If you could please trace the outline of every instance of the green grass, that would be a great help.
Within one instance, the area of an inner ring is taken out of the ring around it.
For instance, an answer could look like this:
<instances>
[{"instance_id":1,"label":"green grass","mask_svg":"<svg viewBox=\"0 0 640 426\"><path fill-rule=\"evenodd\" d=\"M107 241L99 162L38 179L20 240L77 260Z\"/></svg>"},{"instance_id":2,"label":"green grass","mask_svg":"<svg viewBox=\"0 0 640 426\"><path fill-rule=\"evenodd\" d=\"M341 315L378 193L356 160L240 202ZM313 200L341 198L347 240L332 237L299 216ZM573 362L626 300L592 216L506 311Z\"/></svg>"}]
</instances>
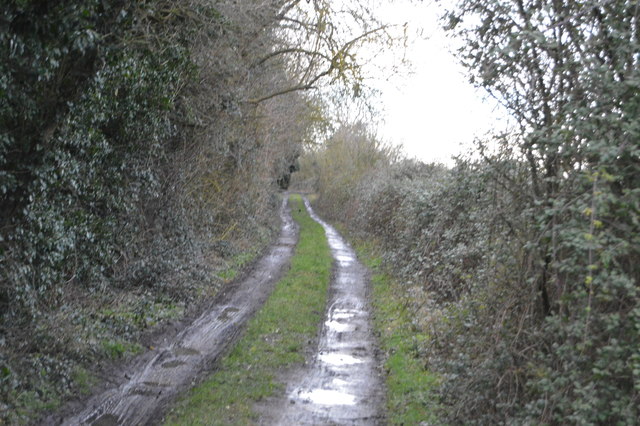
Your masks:
<instances>
[{"instance_id":1,"label":"green grass","mask_svg":"<svg viewBox=\"0 0 640 426\"><path fill-rule=\"evenodd\" d=\"M98 383L98 378L87 370L79 366L74 368L72 375L72 379L78 391L82 395L87 395L91 392L92 387Z\"/></svg>"},{"instance_id":2,"label":"green grass","mask_svg":"<svg viewBox=\"0 0 640 426\"><path fill-rule=\"evenodd\" d=\"M142 346L137 343L133 343L125 341L117 340L106 340L102 342L102 347L104 352L109 358L114 359L118 359L122 358L126 356L135 355L141 353L143 349Z\"/></svg>"},{"instance_id":3,"label":"green grass","mask_svg":"<svg viewBox=\"0 0 640 426\"><path fill-rule=\"evenodd\" d=\"M216 273L216 275L226 283L230 282L236 278L239 272L255 259L258 254L257 252L243 252L234 256L228 264L226 268Z\"/></svg>"},{"instance_id":4,"label":"green grass","mask_svg":"<svg viewBox=\"0 0 640 426\"><path fill-rule=\"evenodd\" d=\"M300 238L287 275L280 281L264 306L248 324L243 336L229 354L221 361L217 371L178 402L169 415L167 425L177 425L252 424L258 419L253 407L256 402L284 390L284 385L278 381L279 374L303 363L305 344L316 336L318 327L323 317L331 271L332 259L323 228L308 216L299 195L291 198L293 216L300 226Z\"/></svg>"},{"instance_id":5,"label":"green grass","mask_svg":"<svg viewBox=\"0 0 640 426\"><path fill-rule=\"evenodd\" d=\"M375 248L372 244L358 243L357 248L359 258L372 270L372 299L374 326L379 336L379 343L386 356L385 364L387 392L388 424L405 425L425 423L430 424L440 424L436 416L437 407L436 390L438 383L438 377L424 368L424 360L419 355L418 348L429 336L418 331L412 324L412 314L406 307L404 291L401 285L382 265L381 258L375 252Z\"/></svg>"}]
</instances>

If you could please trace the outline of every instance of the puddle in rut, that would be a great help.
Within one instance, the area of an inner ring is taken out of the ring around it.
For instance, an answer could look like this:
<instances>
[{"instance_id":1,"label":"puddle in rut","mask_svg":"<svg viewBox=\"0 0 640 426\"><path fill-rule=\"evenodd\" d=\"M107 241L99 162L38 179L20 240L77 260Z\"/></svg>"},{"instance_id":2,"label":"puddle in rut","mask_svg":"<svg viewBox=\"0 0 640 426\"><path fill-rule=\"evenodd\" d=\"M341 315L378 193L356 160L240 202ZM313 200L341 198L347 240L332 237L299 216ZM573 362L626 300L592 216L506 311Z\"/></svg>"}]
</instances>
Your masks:
<instances>
[{"instance_id":1,"label":"puddle in rut","mask_svg":"<svg viewBox=\"0 0 640 426\"><path fill-rule=\"evenodd\" d=\"M335 366L342 366L358 364L365 362L363 360L350 355L338 353L325 353L319 355L318 358L321 362Z\"/></svg>"},{"instance_id":2,"label":"puddle in rut","mask_svg":"<svg viewBox=\"0 0 640 426\"><path fill-rule=\"evenodd\" d=\"M129 390L128 394L131 395L145 396L148 397L154 396L158 394L158 391L154 391L149 389L139 388L136 388Z\"/></svg>"},{"instance_id":3,"label":"puddle in rut","mask_svg":"<svg viewBox=\"0 0 640 426\"><path fill-rule=\"evenodd\" d=\"M223 321L227 321L233 317L233 314L237 313L240 309L233 307L226 307L223 311L218 317L218 320Z\"/></svg>"},{"instance_id":4,"label":"puddle in rut","mask_svg":"<svg viewBox=\"0 0 640 426\"><path fill-rule=\"evenodd\" d=\"M173 349L173 353L177 356L196 356L201 354L201 352L195 349L186 347L179 347Z\"/></svg>"},{"instance_id":5,"label":"puddle in rut","mask_svg":"<svg viewBox=\"0 0 640 426\"><path fill-rule=\"evenodd\" d=\"M330 320L325 322L326 327L333 331L338 333L351 331L355 329L355 325L346 323L342 323L338 321L334 321Z\"/></svg>"},{"instance_id":6,"label":"puddle in rut","mask_svg":"<svg viewBox=\"0 0 640 426\"><path fill-rule=\"evenodd\" d=\"M331 318L336 320L343 319L349 319L354 317L357 315L362 313L363 312L358 310L344 309L335 309L331 314Z\"/></svg>"},{"instance_id":7,"label":"puddle in rut","mask_svg":"<svg viewBox=\"0 0 640 426\"><path fill-rule=\"evenodd\" d=\"M354 331L357 327L353 320L357 317L364 314L362 310L348 309L336 309L329 314L329 319L325 323L326 327L333 332L342 333Z\"/></svg>"},{"instance_id":8,"label":"puddle in rut","mask_svg":"<svg viewBox=\"0 0 640 426\"><path fill-rule=\"evenodd\" d=\"M305 403L311 403L321 405L328 405L332 406L339 405L356 405L356 398L355 396L341 391L324 389L315 389L307 392L301 392L298 396L301 401Z\"/></svg>"},{"instance_id":9,"label":"puddle in rut","mask_svg":"<svg viewBox=\"0 0 640 426\"><path fill-rule=\"evenodd\" d=\"M352 256L340 255L339 255L334 258L343 265L346 265L353 262L354 260Z\"/></svg>"}]
</instances>

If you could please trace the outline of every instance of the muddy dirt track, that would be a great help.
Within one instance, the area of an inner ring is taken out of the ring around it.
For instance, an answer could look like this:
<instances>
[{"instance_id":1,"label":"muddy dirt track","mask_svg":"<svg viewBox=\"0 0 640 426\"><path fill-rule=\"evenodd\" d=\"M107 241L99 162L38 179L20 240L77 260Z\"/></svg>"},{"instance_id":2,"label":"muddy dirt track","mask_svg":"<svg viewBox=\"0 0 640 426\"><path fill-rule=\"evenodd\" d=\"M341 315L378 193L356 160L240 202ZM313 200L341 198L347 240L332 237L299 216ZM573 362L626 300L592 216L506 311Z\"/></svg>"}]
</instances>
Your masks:
<instances>
[{"instance_id":1,"label":"muddy dirt track","mask_svg":"<svg viewBox=\"0 0 640 426\"><path fill-rule=\"evenodd\" d=\"M304 368L286 373L287 393L259 403L256 408L260 416L259 424L298 425L366 425L383 423L384 392L375 352L375 343L369 321L367 271L357 260L354 252L335 230L316 216L306 198L305 204L312 218L324 227L334 260L334 277L330 287L325 320L320 330L316 347L310 348L311 354ZM282 230L278 241L256 265L251 273L223 296L214 306L181 332L169 343L140 357L133 365L128 367L125 380L90 399L83 410L59 420L49 419L48 424L106 426L159 424L163 414L176 396L190 387L201 374L209 370L215 361L234 341L246 322L262 305L289 264L298 236L297 227L291 218L286 196L281 208Z\"/></svg>"},{"instance_id":2,"label":"muddy dirt track","mask_svg":"<svg viewBox=\"0 0 640 426\"><path fill-rule=\"evenodd\" d=\"M120 385L107 390L89 400L84 410L69 417L59 420L48 419L51 424L100 426L157 424L167 404L180 392L189 388L195 379L202 372L232 343L244 324L264 302L289 264L297 238L297 227L291 217L286 196L281 207L282 230L278 241L256 265L251 273L209 310L183 331L171 342L140 357L132 367L126 369L131 372Z\"/></svg>"},{"instance_id":3,"label":"muddy dirt track","mask_svg":"<svg viewBox=\"0 0 640 426\"><path fill-rule=\"evenodd\" d=\"M306 198L305 204L312 218L324 227L334 259L334 278L331 284L328 305L316 352L308 367L289 379L287 401L282 408L280 416L275 419L275 424L292 425L364 425L384 423L382 409L384 402L383 384L378 367L379 363L376 357L376 347L369 319L367 269L357 261L355 252L333 228L316 216Z\"/></svg>"}]
</instances>

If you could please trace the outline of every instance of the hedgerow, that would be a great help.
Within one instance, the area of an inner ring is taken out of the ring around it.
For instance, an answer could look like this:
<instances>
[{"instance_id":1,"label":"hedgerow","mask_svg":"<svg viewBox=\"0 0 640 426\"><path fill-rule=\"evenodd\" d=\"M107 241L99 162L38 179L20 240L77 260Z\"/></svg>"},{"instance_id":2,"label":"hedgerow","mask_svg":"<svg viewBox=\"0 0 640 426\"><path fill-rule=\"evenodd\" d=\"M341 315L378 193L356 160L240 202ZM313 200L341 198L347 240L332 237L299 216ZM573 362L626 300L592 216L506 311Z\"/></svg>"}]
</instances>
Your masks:
<instances>
[{"instance_id":1,"label":"hedgerow","mask_svg":"<svg viewBox=\"0 0 640 426\"><path fill-rule=\"evenodd\" d=\"M177 3L164 0L130 1L68 0L53 2L10 0L0 12L0 272L0 422L29 422L84 386L102 361L138 352L140 335L161 321L179 317L204 298L213 296L226 281L218 272L223 269L235 270L269 241L277 225L278 183L292 172L302 144L323 120L315 101L298 90L285 90L300 81L288 72L286 54L260 59L269 52L297 42L295 29L289 28L286 38L279 29L283 19L296 6L285 1L247 5L234 2L198 0ZM318 19L319 9L299 21ZM316 26L303 24L297 32Z\"/></svg>"},{"instance_id":2,"label":"hedgerow","mask_svg":"<svg viewBox=\"0 0 640 426\"><path fill-rule=\"evenodd\" d=\"M589 221L584 221L592 192L588 189L589 176L584 176L584 186L573 186L575 206L562 214L565 224L557 237L563 249L560 268L564 274L551 296L551 312L546 314L538 279L544 273L545 260L539 257L539 211L533 196L526 162L506 147L482 160L460 160L453 168L402 161L383 168L374 168L352 187L338 185L317 188L327 199L340 193L349 200L336 209L321 198L316 202L325 214L348 225L354 234L381 242L386 262L402 277L415 328L430 337L417 349L428 370L440 376L441 421L470 424L503 423L598 423L614 421L632 425L637 417L636 366L638 337L637 282L624 271L625 255L614 260L610 250L632 250L632 245L599 229L601 259L606 259L608 271L598 271L604 266L589 267ZM596 293L590 279L579 278L588 270L603 274ZM558 286L576 283L571 291ZM603 241L614 243L607 250Z\"/></svg>"},{"instance_id":3,"label":"hedgerow","mask_svg":"<svg viewBox=\"0 0 640 426\"><path fill-rule=\"evenodd\" d=\"M443 378L440 390L443 422L470 424L637 424L639 406L640 270L636 260L640 254L640 163L638 114L640 73L636 65L640 45L637 38L638 9L635 3L621 0L587 6L572 3L462 0L448 14L447 26L465 41L460 53L472 80L498 97L519 126L512 131L480 142L470 158L461 157L452 168L381 158L371 162L367 172L346 162L325 162L334 156L332 143L307 155L301 165L317 172L318 207L328 216L381 241L387 251L387 260L405 279L407 296L413 299L416 326L431 337L421 350L425 364ZM342 152L375 148L375 139L364 149L347 138ZM333 176L352 176L346 182Z\"/></svg>"}]
</instances>

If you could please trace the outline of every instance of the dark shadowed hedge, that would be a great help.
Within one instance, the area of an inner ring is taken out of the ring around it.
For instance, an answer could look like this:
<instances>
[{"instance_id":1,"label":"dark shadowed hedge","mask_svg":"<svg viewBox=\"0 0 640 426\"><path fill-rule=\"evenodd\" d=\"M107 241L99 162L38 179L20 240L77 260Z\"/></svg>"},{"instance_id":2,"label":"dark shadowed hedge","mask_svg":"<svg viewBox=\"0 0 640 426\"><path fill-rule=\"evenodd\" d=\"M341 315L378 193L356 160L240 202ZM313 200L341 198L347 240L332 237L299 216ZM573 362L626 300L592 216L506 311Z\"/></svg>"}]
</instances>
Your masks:
<instances>
[{"instance_id":1,"label":"dark shadowed hedge","mask_svg":"<svg viewBox=\"0 0 640 426\"><path fill-rule=\"evenodd\" d=\"M312 112L314 103L296 91L257 104L245 101L273 89L274 81L290 85L282 59L259 65L255 60L274 45L283 2L266 2L260 6L201 0L179 2L160 0L134 1L70 0L56 2L12 0L3 3L0 19L0 421L17 422L36 416L39 410L52 407L87 375L78 367L95 368L94 360L133 352L140 331L215 292L223 282L213 271L242 251L254 251L267 241L275 223L277 179L288 172L312 126L304 117Z\"/></svg>"}]
</instances>

